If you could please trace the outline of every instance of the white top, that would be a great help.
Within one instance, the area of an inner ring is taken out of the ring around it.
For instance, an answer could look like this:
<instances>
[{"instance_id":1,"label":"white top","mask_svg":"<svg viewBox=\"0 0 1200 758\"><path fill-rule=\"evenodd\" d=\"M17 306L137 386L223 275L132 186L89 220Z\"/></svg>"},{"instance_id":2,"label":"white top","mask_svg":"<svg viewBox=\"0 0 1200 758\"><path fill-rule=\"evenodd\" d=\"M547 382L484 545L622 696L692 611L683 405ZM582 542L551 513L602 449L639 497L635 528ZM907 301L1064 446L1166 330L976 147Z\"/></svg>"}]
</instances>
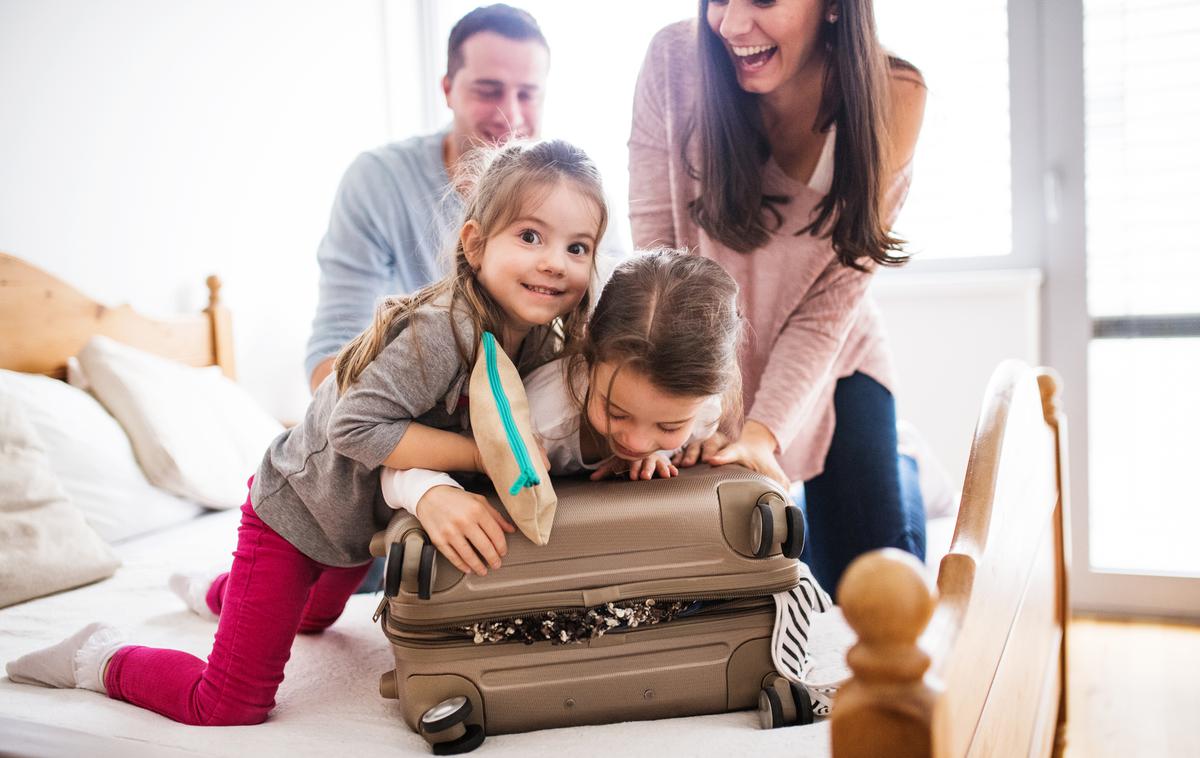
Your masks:
<instances>
[{"instance_id":1,"label":"white top","mask_svg":"<svg viewBox=\"0 0 1200 758\"><path fill-rule=\"evenodd\" d=\"M588 373L580 361L573 377L574 391L567 384L567 359L562 358L543 365L524 378L534 435L544 444L552 474L568 475L598 468L604 461L588 463L583 460L580 443L580 419L582 411L576 399L584 397L587 389ZM441 485L462 487L446 473L420 469L400 470L385 468L380 479L385 501L392 509L404 509L415 513L416 504L429 489ZM715 433L722 413L721 396L713 396L702 405L697 415L693 432L684 446L707 439ZM660 451L668 456L677 451Z\"/></svg>"}]
</instances>

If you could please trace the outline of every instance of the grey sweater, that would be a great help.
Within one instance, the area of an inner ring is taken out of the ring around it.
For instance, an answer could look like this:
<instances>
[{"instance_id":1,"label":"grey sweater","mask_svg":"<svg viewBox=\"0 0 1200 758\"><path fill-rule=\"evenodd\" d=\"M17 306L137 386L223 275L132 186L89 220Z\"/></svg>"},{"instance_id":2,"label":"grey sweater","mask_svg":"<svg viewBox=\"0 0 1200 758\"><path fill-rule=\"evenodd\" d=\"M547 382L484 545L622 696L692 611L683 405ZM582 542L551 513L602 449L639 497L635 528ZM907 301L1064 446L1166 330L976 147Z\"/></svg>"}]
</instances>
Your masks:
<instances>
[{"instance_id":1,"label":"grey sweater","mask_svg":"<svg viewBox=\"0 0 1200 758\"><path fill-rule=\"evenodd\" d=\"M302 422L275 439L266 453L251 487L251 501L257 516L304 554L321 563L333 566L351 566L369 561L370 536L387 525L392 512L381 498L380 467L413 422L440 429L463 430L465 414L459 400L471 367L463 363L452 329L450 312L445 306L429 305L419 309L409 322L396 328L387 345L340 398L332 374L319 387ZM540 328L527 336L518 364L528 370L545 361L526 354L545 342ZM459 337L472 356L478 340L469 318L456 310L454 318Z\"/></svg>"}]
</instances>

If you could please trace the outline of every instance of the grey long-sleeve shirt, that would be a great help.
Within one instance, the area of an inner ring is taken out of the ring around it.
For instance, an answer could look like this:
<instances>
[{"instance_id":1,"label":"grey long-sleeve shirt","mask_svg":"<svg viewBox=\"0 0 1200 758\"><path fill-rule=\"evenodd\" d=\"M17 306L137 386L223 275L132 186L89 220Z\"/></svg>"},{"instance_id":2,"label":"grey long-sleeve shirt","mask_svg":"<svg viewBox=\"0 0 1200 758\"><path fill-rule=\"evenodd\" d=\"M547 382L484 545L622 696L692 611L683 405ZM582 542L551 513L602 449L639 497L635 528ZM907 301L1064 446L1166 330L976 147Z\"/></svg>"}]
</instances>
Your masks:
<instances>
[{"instance_id":1,"label":"grey long-sleeve shirt","mask_svg":"<svg viewBox=\"0 0 1200 758\"><path fill-rule=\"evenodd\" d=\"M461 402L472 365L463 361L455 333L471 358L479 340L469 317L457 307L452 318L448 305L431 304L420 308L408 322L396 327L386 346L341 397L333 374L320 385L301 424L276 437L264 456L250 491L254 511L265 523L309 557L328 566L350 566L370 561L369 543L373 533L386 527L392 513L382 498L380 467L413 422L436 428L459 431L466 425L465 403ZM558 342L547 334L547 327L537 327L527 335L516 363L522 372L531 371L551 359Z\"/></svg>"},{"instance_id":2,"label":"grey long-sleeve shirt","mask_svg":"<svg viewBox=\"0 0 1200 758\"><path fill-rule=\"evenodd\" d=\"M334 374L327 378L318 389L302 422L278 436L267 450L251 487L251 501L257 516L311 559L333 566L351 566L370 560L368 548L372 534L387 525L390 512L380 495L379 468L414 421L435 428L461 430L459 397L470 369L462 361L451 330L451 315L446 307L425 306L407 324L397 329L391 340L340 398ZM473 351L476 336L468 318L456 312L456 324L464 344Z\"/></svg>"}]
</instances>

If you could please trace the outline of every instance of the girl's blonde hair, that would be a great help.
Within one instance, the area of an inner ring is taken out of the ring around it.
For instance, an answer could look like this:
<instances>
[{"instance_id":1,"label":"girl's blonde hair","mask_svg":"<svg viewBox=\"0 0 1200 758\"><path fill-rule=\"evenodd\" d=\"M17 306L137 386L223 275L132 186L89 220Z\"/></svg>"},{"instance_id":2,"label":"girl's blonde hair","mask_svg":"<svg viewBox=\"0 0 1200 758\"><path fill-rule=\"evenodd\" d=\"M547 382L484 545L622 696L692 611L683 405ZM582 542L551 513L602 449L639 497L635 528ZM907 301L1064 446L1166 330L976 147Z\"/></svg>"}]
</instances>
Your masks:
<instances>
[{"instance_id":1,"label":"girl's blonde hair","mask_svg":"<svg viewBox=\"0 0 1200 758\"><path fill-rule=\"evenodd\" d=\"M744 334L744 323L738 308L738 285L726 271L714 261L682 251L664 248L638 254L621 262L607 282L589 322L587 337L566 368L573 375L582 359L590 370L602 361L616 366L612 379L625 367L636 371L665 393L688 397L721 395L723 408L721 431L735 435L742 422L742 391L739 356ZM584 409L588 399L576 398Z\"/></svg>"},{"instance_id":2,"label":"girl's blonde hair","mask_svg":"<svg viewBox=\"0 0 1200 758\"><path fill-rule=\"evenodd\" d=\"M477 244L482 246L552 191L560 181L568 181L595 205L598 213L597 242L603 236L607 222L607 207L597 167L582 150L558 139L537 142L515 141L496 148L479 149L465 156L455 176L455 184L464 194L463 224L473 222L478 225ZM397 334L420 307L448 296L450 312L465 312L470 318L475 334L461 335L454 318L450 319L456 344L465 366L473 364L477 338L484 330L502 335L505 316L501 307L480 283L470 263L460 233L454 241L448 275L410 295L385 297L377 308L371 325L339 351L334 363L339 393L343 393ZM562 340L556 350L574 350L580 342L591 303L590 287L578 305L546 328L533 329L529 337L539 340L534 354L543 354L547 340Z\"/></svg>"}]
</instances>

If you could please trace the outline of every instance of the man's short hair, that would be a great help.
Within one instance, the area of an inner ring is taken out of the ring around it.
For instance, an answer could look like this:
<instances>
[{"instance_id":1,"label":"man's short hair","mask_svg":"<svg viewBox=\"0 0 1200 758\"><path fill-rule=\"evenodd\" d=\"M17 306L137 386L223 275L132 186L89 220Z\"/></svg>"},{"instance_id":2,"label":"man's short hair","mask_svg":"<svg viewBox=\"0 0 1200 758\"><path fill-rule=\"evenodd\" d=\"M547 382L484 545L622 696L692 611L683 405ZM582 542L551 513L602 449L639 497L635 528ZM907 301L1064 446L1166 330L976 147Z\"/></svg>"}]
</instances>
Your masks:
<instances>
[{"instance_id":1,"label":"man's short hair","mask_svg":"<svg viewBox=\"0 0 1200 758\"><path fill-rule=\"evenodd\" d=\"M451 30L448 41L447 76L451 81L464 63L462 47L466 40L477 33L488 31L493 32L513 40L536 40L549 52L549 46L541 30L533 16L526 11L501 3L475 8L460 19Z\"/></svg>"}]
</instances>

